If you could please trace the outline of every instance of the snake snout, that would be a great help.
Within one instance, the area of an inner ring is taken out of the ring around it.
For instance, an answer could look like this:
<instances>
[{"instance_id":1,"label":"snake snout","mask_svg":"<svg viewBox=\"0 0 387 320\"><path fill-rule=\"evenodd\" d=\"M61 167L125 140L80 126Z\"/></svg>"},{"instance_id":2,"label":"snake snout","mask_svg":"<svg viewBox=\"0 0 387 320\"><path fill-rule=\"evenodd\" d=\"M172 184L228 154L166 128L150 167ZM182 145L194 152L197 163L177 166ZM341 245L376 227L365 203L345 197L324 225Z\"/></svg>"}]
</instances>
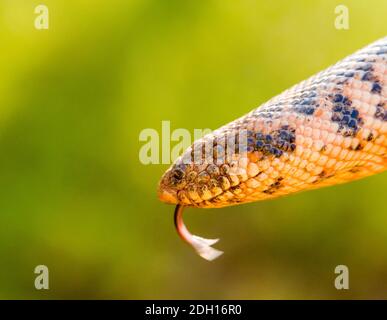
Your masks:
<instances>
[{"instance_id":1,"label":"snake snout","mask_svg":"<svg viewBox=\"0 0 387 320\"><path fill-rule=\"evenodd\" d=\"M177 204L178 202L177 195L175 191L171 190L167 190L159 189L158 196L161 201L166 203L173 204Z\"/></svg>"},{"instance_id":2,"label":"snake snout","mask_svg":"<svg viewBox=\"0 0 387 320\"><path fill-rule=\"evenodd\" d=\"M178 202L177 193L177 189L174 185L174 179L175 179L172 171L168 170L162 177L159 184L158 191L158 198L163 202L171 204L177 204Z\"/></svg>"}]
</instances>

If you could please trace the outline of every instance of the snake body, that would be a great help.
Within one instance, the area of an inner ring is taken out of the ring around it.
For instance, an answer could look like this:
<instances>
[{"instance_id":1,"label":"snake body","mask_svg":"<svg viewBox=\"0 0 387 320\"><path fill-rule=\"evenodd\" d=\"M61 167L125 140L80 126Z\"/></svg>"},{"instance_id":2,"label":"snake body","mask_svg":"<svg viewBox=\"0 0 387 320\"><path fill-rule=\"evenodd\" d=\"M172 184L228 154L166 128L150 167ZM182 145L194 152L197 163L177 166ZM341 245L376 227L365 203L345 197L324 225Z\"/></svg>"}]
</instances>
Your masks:
<instances>
[{"instance_id":1,"label":"snake body","mask_svg":"<svg viewBox=\"0 0 387 320\"><path fill-rule=\"evenodd\" d=\"M285 91L249 113L194 142L174 164L164 173L159 186L159 197L162 201L179 205L206 208L221 207L273 198L301 191L348 182L384 171L387 167L387 36L352 54L334 65Z\"/></svg>"}]
</instances>

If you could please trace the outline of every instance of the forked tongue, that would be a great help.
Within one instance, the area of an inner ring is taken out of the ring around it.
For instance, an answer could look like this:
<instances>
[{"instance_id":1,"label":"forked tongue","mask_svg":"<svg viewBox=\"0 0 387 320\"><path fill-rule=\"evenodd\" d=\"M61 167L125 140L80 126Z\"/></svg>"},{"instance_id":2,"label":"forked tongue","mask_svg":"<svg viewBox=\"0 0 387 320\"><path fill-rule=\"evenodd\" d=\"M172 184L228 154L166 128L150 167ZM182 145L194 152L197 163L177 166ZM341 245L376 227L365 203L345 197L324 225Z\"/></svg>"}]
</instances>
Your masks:
<instances>
[{"instance_id":1,"label":"forked tongue","mask_svg":"<svg viewBox=\"0 0 387 320\"><path fill-rule=\"evenodd\" d=\"M193 247L196 252L203 258L209 261L211 261L219 257L223 252L212 247L213 244L217 243L220 239L207 239L191 234L186 227L183 221L182 216L184 206L177 205L175 209L174 220L177 231L180 237L186 242Z\"/></svg>"}]
</instances>

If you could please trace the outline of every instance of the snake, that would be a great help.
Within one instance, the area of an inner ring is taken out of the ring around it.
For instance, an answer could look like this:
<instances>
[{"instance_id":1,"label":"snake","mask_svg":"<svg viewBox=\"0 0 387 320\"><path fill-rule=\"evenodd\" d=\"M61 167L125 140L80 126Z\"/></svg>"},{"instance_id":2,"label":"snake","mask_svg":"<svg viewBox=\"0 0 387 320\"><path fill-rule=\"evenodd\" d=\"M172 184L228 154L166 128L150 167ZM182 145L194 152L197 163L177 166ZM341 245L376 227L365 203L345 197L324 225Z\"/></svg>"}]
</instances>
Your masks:
<instances>
[{"instance_id":1,"label":"snake","mask_svg":"<svg viewBox=\"0 0 387 320\"><path fill-rule=\"evenodd\" d=\"M158 196L161 201L176 205L174 219L177 232L184 241L191 245L200 256L211 262L224 252L212 247L219 239L207 239L190 234L183 221L182 216L184 207L217 208L276 198L298 192L349 182L385 171L387 166L387 36L359 50L324 70L294 86L264 103L247 114L229 123L197 140L179 156L162 176L158 188Z\"/></svg>"}]
</instances>

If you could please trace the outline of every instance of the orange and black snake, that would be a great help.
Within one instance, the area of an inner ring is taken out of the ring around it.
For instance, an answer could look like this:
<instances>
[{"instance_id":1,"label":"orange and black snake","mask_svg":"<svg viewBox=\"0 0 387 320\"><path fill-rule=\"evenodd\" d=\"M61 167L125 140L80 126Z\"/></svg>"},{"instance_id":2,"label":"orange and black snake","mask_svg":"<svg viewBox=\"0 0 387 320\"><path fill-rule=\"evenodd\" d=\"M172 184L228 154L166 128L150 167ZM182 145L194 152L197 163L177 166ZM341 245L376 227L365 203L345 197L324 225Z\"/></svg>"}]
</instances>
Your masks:
<instances>
[{"instance_id":1,"label":"orange and black snake","mask_svg":"<svg viewBox=\"0 0 387 320\"><path fill-rule=\"evenodd\" d=\"M285 91L244 116L220 128L198 140L179 157L163 176L159 185L159 200L177 205L175 212L175 222L179 235L193 247L205 259L212 260L219 256L222 252L211 247L217 240L210 240L191 235L184 225L182 218L183 207L188 206L204 208L215 208L268 199L306 190L348 182L384 171L387 167L387 36L358 51L325 70Z\"/></svg>"}]
</instances>

